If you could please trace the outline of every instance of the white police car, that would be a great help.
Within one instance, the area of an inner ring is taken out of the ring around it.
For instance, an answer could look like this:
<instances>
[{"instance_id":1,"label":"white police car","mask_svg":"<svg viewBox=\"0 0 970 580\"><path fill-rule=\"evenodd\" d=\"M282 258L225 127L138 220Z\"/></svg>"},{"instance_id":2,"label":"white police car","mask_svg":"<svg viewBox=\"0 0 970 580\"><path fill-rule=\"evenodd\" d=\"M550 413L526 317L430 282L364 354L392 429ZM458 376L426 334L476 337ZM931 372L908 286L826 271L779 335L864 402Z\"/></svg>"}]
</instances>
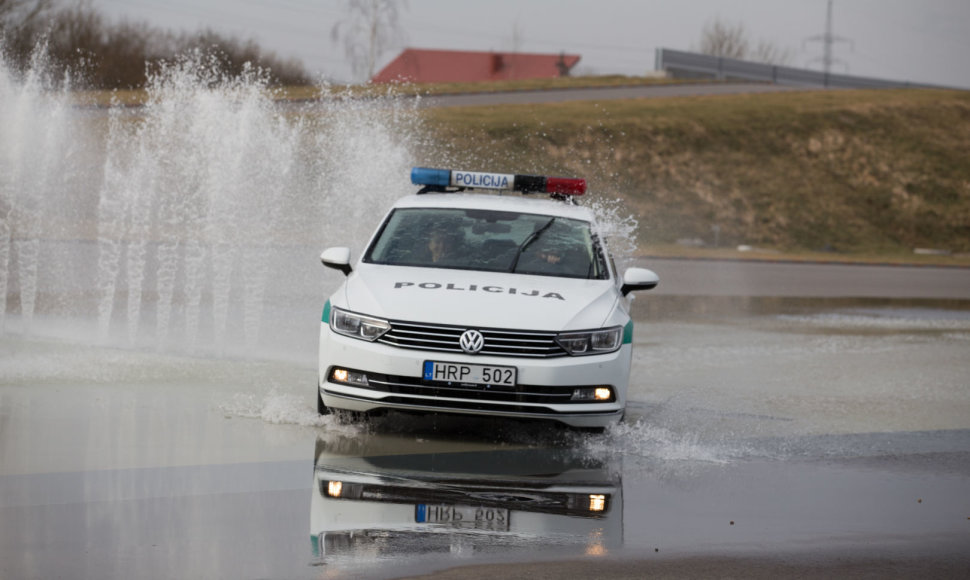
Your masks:
<instances>
[{"instance_id":1,"label":"white police car","mask_svg":"<svg viewBox=\"0 0 970 580\"><path fill-rule=\"evenodd\" d=\"M596 227L592 212L573 203L574 196L585 192L586 180L413 168L412 182L425 187L394 204L353 268L348 247L329 248L320 256L324 265L343 271L348 278L324 306L319 347L318 411L370 412L388 409L553 420L575 427L600 428L619 421L624 412L631 362L633 326L625 296L631 291L656 287L659 278L650 269L630 268L620 278ZM466 192L468 188L551 194L553 200Z\"/></svg>"}]
</instances>

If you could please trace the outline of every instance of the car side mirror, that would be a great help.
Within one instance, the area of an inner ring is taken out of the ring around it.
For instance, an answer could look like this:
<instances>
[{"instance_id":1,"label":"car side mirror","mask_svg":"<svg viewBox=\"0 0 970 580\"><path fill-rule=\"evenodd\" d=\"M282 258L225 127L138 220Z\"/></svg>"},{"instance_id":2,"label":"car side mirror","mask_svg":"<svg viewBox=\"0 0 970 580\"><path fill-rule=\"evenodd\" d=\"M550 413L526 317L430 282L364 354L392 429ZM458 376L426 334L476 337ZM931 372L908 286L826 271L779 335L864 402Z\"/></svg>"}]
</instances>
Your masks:
<instances>
[{"instance_id":1,"label":"car side mirror","mask_svg":"<svg viewBox=\"0 0 970 580\"><path fill-rule=\"evenodd\" d=\"M621 290L622 295L625 296L633 291L654 289L659 283L659 278L657 274L651 270L642 268L631 267L624 272Z\"/></svg>"},{"instance_id":2,"label":"car side mirror","mask_svg":"<svg viewBox=\"0 0 970 580\"><path fill-rule=\"evenodd\" d=\"M352 271L350 264L351 253L349 247L331 247L322 252L320 259L324 266L339 270L348 276Z\"/></svg>"}]
</instances>

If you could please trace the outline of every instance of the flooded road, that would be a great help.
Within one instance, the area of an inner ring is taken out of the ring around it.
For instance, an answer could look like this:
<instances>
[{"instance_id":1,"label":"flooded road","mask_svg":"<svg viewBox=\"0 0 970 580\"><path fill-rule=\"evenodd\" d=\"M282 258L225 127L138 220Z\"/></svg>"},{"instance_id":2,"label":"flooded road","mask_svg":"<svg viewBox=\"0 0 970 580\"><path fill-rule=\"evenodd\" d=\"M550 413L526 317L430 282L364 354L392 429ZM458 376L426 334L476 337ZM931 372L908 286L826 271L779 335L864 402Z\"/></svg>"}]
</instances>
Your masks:
<instances>
[{"instance_id":1,"label":"flooded road","mask_svg":"<svg viewBox=\"0 0 970 580\"><path fill-rule=\"evenodd\" d=\"M970 561L970 311L861 301L849 305L807 301L717 312L708 298L677 303L668 316L656 316L647 299L638 306L634 376L626 421L601 435L580 433L549 425L390 414L359 426L315 416L313 360L183 354L95 346L80 340L8 333L0 343L0 578L373 578L413 576L468 564L517 564L502 577L540 561L577 563L553 565L560 575L631 577L684 560L683 577L709 558L747 558L761 563L740 568L752 573L772 562L874 562L891 572L918 568L958 577Z\"/></svg>"}]
</instances>

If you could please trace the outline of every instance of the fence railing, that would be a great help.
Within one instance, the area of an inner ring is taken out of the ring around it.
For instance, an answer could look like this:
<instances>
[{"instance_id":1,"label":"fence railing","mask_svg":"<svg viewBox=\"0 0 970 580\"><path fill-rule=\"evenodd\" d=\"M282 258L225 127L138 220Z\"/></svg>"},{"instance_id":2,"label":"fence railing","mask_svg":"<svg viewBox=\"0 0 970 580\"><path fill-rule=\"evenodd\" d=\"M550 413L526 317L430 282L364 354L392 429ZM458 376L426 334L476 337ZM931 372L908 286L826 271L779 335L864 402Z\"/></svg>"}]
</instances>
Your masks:
<instances>
[{"instance_id":1,"label":"fence railing","mask_svg":"<svg viewBox=\"0 0 970 580\"><path fill-rule=\"evenodd\" d=\"M768 64L663 48L658 48L656 52L656 70L663 71L674 77L701 78L711 78L721 80L740 80L766 82L783 85L840 88L948 88L943 86L828 73L820 71Z\"/></svg>"}]
</instances>

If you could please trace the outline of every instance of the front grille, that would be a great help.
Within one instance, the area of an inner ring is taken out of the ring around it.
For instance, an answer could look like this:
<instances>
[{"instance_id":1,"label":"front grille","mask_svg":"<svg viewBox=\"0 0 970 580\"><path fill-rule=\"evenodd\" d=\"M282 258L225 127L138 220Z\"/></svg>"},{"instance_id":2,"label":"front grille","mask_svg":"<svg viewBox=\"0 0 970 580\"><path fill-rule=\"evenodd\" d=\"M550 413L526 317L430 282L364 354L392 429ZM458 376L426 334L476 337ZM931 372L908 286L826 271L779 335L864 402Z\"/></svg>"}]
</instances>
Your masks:
<instances>
[{"instance_id":1,"label":"front grille","mask_svg":"<svg viewBox=\"0 0 970 580\"><path fill-rule=\"evenodd\" d=\"M566 351L555 341L556 333L550 332L500 329L473 328L481 332L484 338L484 346L478 354L511 357L536 358L546 358L566 356ZM380 338L378 342L402 348L430 351L460 353L464 352L459 344L459 337L471 327L423 324L399 321L390 321L391 329Z\"/></svg>"}]
</instances>

